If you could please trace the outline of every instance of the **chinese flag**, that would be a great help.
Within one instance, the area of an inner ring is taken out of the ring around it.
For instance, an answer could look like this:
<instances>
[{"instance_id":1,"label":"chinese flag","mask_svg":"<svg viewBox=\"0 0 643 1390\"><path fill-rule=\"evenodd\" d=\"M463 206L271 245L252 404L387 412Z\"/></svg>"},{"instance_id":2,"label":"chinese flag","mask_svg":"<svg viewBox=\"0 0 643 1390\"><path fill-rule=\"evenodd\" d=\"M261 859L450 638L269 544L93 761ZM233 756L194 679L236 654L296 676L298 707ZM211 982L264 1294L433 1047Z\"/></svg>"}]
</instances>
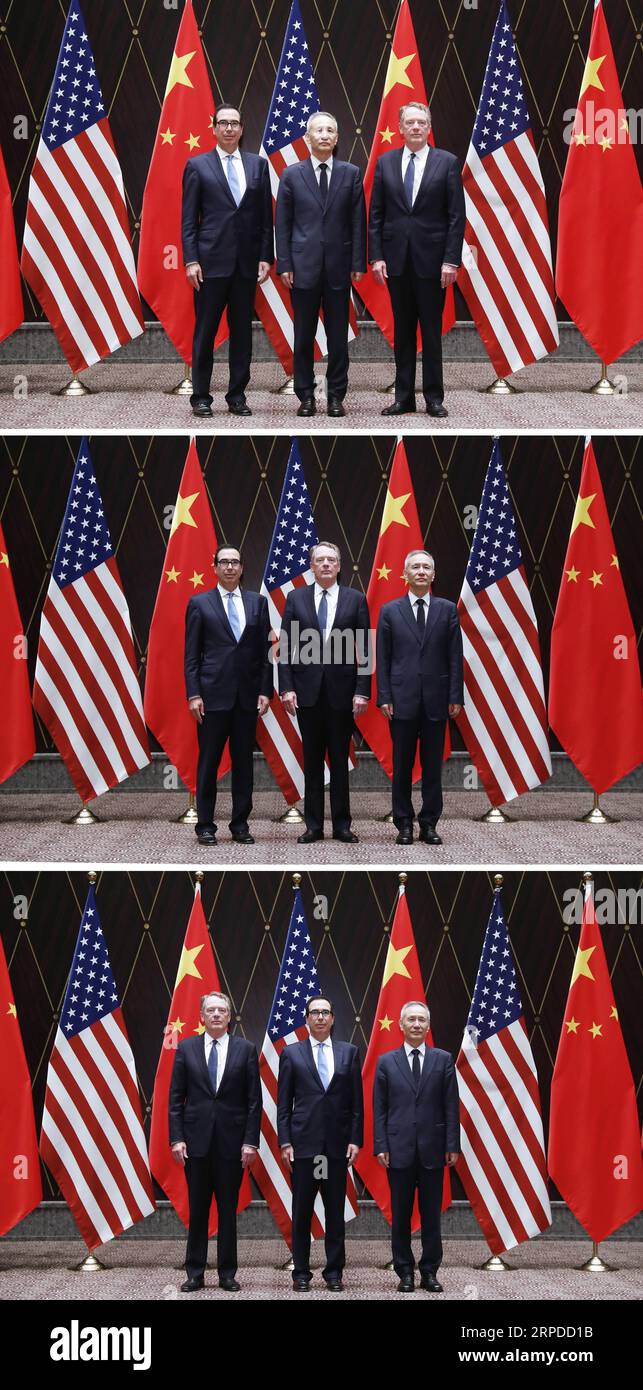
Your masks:
<instances>
[{"instance_id":1,"label":"chinese flag","mask_svg":"<svg viewBox=\"0 0 643 1390\"><path fill-rule=\"evenodd\" d=\"M387 1174L373 1153L373 1088L378 1058L403 1044L403 1035L398 1025L402 1006L412 1000L421 1001L425 998L416 946L403 884L399 893L370 1040L362 1072L364 1091L364 1144L355 1163L355 1167L371 1196L376 1201L387 1221L391 1223L390 1189ZM450 1175L445 1167L442 1207L445 1211L451 1202ZM418 1230L420 1225L418 1206L416 1200L413 1213L412 1230ZM434 1046L430 1029L426 1039L426 1046Z\"/></svg>"},{"instance_id":2,"label":"chinese flag","mask_svg":"<svg viewBox=\"0 0 643 1390\"><path fill-rule=\"evenodd\" d=\"M643 707L636 638L610 527L608 515L592 444L587 438L580 484L552 630L549 694L549 722L561 744L597 794L604 792L643 760Z\"/></svg>"},{"instance_id":3,"label":"chinese flag","mask_svg":"<svg viewBox=\"0 0 643 1390\"><path fill-rule=\"evenodd\" d=\"M552 1081L548 1163L549 1173L566 1203L594 1242L600 1242L637 1214L643 1205L643 1166L635 1089L616 1008L599 928L595 920L592 882L586 882L582 929L570 985Z\"/></svg>"},{"instance_id":4,"label":"chinese flag","mask_svg":"<svg viewBox=\"0 0 643 1390\"><path fill-rule=\"evenodd\" d=\"M2 153L0 149L0 265L2 269L0 280L0 342L10 336L23 322L24 315L21 280L16 240L11 194Z\"/></svg>"},{"instance_id":5,"label":"chinese flag","mask_svg":"<svg viewBox=\"0 0 643 1390\"><path fill-rule=\"evenodd\" d=\"M0 938L0 1236L6 1234L35 1208L42 1199L40 1166L30 1078L22 1041L3 945Z\"/></svg>"},{"instance_id":6,"label":"chinese flag","mask_svg":"<svg viewBox=\"0 0 643 1390\"><path fill-rule=\"evenodd\" d=\"M399 131L399 107L415 100L427 105L427 97L408 0L402 0L393 38L379 114L364 181L365 196L368 210L377 160L381 154L389 150L401 148L404 142ZM370 265L356 290L392 347L393 344L393 313L388 289L375 283ZM447 333L455 322L455 314L453 288L449 287L446 294L442 323L442 334ZM429 135L429 144L435 145L432 129ZM422 344L418 329L418 345Z\"/></svg>"},{"instance_id":7,"label":"chinese flag","mask_svg":"<svg viewBox=\"0 0 643 1390\"><path fill-rule=\"evenodd\" d=\"M217 541L195 441L192 437L177 498L165 559L149 634L144 704L146 723L177 770L179 777L194 795L196 788L196 772L198 756L197 726L188 706L184 675L185 619L188 601L192 595L216 584L213 562ZM220 778L229 769L229 761L225 753L220 768Z\"/></svg>"},{"instance_id":8,"label":"chinese flag","mask_svg":"<svg viewBox=\"0 0 643 1390\"><path fill-rule=\"evenodd\" d=\"M187 1228L189 1221L188 1190L183 1167L172 1157L169 1139L168 1105L171 1077L176 1049L181 1039L205 1032L200 1020L200 1000L205 993L221 989L214 955L203 910L200 887L197 882L194 900L184 941L154 1083L149 1152L151 1172L174 1207L180 1219ZM244 1170L237 1210L243 1211L252 1199L248 1171ZM213 1198L210 1215L209 1234L214 1235L217 1229L217 1207Z\"/></svg>"},{"instance_id":9,"label":"chinese flag","mask_svg":"<svg viewBox=\"0 0 643 1390\"><path fill-rule=\"evenodd\" d=\"M405 557L412 549L423 549L424 545L403 437L399 436L389 479L376 551L367 593L367 599L372 629L376 630L381 608L386 603L404 596L408 591L403 571ZM388 776L392 780L392 743L388 720L377 706L376 676L372 680L372 693L366 713L357 720L357 726ZM418 781L421 773L418 753L414 767L413 780ZM450 734L447 726L445 741L445 759L450 755Z\"/></svg>"},{"instance_id":10,"label":"chinese flag","mask_svg":"<svg viewBox=\"0 0 643 1390\"><path fill-rule=\"evenodd\" d=\"M602 361L613 363L643 336L643 194L601 0L597 1L594 13L589 48L560 195L555 289L577 326Z\"/></svg>"},{"instance_id":11,"label":"chinese flag","mask_svg":"<svg viewBox=\"0 0 643 1390\"><path fill-rule=\"evenodd\" d=\"M3 717L0 723L0 785L35 754L35 740L31 699L26 657L26 642L16 598L3 531L0 522L0 687L3 693Z\"/></svg>"},{"instance_id":12,"label":"chinese flag","mask_svg":"<svg viewBox=\"0 0 643 1390\"><path fill-rule=\"evenodd\" d=\"M204 54L191 0L186 0L168 77L158 129L143 198L137 275L140 292L153 309L184 362L191 363L195 315L193 292L187 280L181 249L182 176L187 158L213 148L214 141L212 121L214 105Z\"/></svg>"}]
</instances>

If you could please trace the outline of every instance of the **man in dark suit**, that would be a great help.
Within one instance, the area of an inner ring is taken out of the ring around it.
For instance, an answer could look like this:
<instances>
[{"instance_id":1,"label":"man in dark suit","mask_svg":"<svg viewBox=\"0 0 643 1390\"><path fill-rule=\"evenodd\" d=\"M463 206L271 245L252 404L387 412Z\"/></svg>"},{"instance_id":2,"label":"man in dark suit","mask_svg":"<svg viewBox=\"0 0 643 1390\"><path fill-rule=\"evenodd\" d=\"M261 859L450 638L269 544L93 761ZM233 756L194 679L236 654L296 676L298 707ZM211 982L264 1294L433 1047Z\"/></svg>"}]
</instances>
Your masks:
<instances>
[{"instance_id":1,"label":"man in dark suit","mask_svg":"<svg viewBox=\"0 0 643 1390\"><path fill-rule=\"evenodd\" d=\"M394 317L395 401L381 412L392 416L415 411L415 386L418 319L422 336L422 388L429 415L444 417L441 328L446 287L454 283L461 258L465 224L465 202L459 161L451 153L431 147L428 142L431 123L429 108L420 103L411 103L400 108L400 131L404 140L404 147L381 154L376 165L369 211L369 258L377 284L388 283Z\"/></svg>"},{"instance_id":2,"label":"man in dark suit","mask_svg":"<svg viewBox=\"0 0 643 1390\"><path fill-rule=\"evenodd\" d=\"M447 714L457 719L463 704L463 656L461 631L456 605L430 593L435 573L433 557L425 551L412 551L406 557L404 571L409 593L382 606L377 628L377 702L390 722L393 750L392 818L398 829L397 844L413 843L412 773L419 739L422 774L422 805L419 815L420 841L438 846L443 842L435 829L443 808L441 772Z\"/></svg>"},{"instance_id":3,"label":"man in dark suit","mask_svg":"<svg viewBox=\"0 0 643 1390\"><path fill-rule=\"evenodd\" d=\"M236 1214L243 1169L254 1163L259 1145L262 1104L257 1048L244 1038L229 1035L230 999L224 994L212 991L201 999L202 1035L187 1038L178 1043L171 1079L169 1102L169 1137L174 1159L185 1167L188 1188L190 1216L185 1266L187 1278L180 1291L188 1293L203 1288L208 1246L208 1221L213 1194L216 1200L218 1213L217 1264L220 1287L230 1292L238 1292Z\"/></svg>"},{"instance_id":4,"label":"man in dark suit","mask_svg":"<svg viewBox=\"0 0 643 1390\"><path fill-rule=\"evenodd\" d=\"M444 1167L455 1165L460 1151L459 1096L452 1054L425 1044L431 1018L425 1003L411 1000L401 1010L400 1027L404 1037L403 1046L381 1056L377 1064L373 1095L374 1153L387 1171L391 1194L393 1264L399 1279L398 1292L413 1292L415 1263L411 1242L411 1221L416 1190L419 1198L422 1252L419 1264L422 1288L434 1292L444 1291L436 1276L442 1257L440 1222Z\"/></svg>"},{"instance_id":5,"label":"man in dark suit","mask_svg":"<svg viewBox=\"0 0 643 1390\"><path fill-rule=\"evenodd\" d=\"M230 828L234 841L247 845L255 844L247 822L252 809L253 761L257 715L265 715L274 686L270 661L270 625L266 597L239 587L243 569L240 552L233 547L221 546L213 558L219 586L191 598L186 609L185 678L189 708L198 725L199 756L197 770L197 838L203 844L216 845L215 809L218 769L227 739L230 745L232 809Z\"/></svg>"},{"instance_id":6,"label":"man in dark suit","mask_svg":"<svg viewBox=\"0 0 643 1390\"><path fill-rule=\"evenodd\" d=\"M256 286L267 279L274 256L272 200L267 160L238 149L243 130L239 109L225 104L218 108L214 128L218 146L186 161L183 180L182 239L187 278L195 293L196 322L193 344L192 369L193 394L190 401L196 417L212 416L210 387L213 364L214 341L224 309L228 310L229 346L229 385L226 397L230 413L246 416L252 415L244 394L249 381L252 346L252 318Z\"/></svg>"},{"instance_id":7,"label":"man in dark suit","mask_svg":"<svg viewBox=\"0 0 643 1390\"><path fill-rule=\"evenodd\" d=\"M308 119L306 136L312 158L288 166L280 176L275 221L278 275L291 291L294 319L294 389L300 401L298 416L315 415L314 345L320 308L324 311L324 324L328 342L327 393L327 415L334 417L345 416L343 401L348 387L348 335L351 277L358 284L366 268L366 218L362 176L357 166L337 160L333 153L339 136L336 119L327 112L317 112Z\"/></svg>"},{"instance_id":8,"label":"man in dark suit","mask_svg":"<svg viewBox=\"0 0 643 1390\"><path fill-rule=\"evenodd\" d=\"M324 778L326 753L330 764L330 800L334 839L353 844L359 839L351 830L348 757L355 718L365 711L370 693L370 674L372 669L369 615L365 597L356 590L337 584L341 558L337 545L324 542L311 547L311 565L315 583L291 590L286 601L279 643L279 689L286 712L297 716L303 744L305 789L304 804L305 831L297 841L306 844L324 839Z\"/></svg>"},{"instance_id":9,"label":"man in dark suit","mask_svg":"<svg viewBox=\"0 0 643 1390\"><path fill-rule=\"evenodd\" d=\"M293 1285L296 1292L308 1292L312 1276L310 1265L311 1224L316 1193L321 1192L325 1213L325 1241L326 1263L322 1275L330 1291L341 1292L345 1253L344 1209L348 1166L353 1163L363 1142L363 1095L358 1049L353 1045L331 1039L334 1021L332 1003L322 996L307 1000L306 1013L309 1039L287 1046L280 1056L277 1104L278 1139L283 1163L292 1173L292 1233Z\"/></svg>"}]
</instances>

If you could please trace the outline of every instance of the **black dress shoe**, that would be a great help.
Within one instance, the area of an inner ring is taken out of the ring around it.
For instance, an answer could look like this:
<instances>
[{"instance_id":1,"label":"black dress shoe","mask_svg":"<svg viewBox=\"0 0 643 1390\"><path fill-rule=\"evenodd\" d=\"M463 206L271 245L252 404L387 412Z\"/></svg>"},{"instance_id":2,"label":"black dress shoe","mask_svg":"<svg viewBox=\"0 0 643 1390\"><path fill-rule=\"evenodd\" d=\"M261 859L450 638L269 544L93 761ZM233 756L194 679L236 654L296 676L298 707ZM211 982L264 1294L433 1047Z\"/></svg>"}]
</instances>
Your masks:
<instances>
[{"instance_id":1,"label":"black dress shoe","mask_svg":"<svg viewBox=\"0 0 643 1390\"><path fill-rule=\"evenodd\" d=\"M331 417L344 417L346 413L343 403L340 399L329 395L327 403L327 415Z\"/></svg>"},{"instance_id":2,"label":"black dress shoe","mask_svg":"<svg viewBox=\"0 0 643 1390\"><path fill-rule=\"evenodd\" d=\"M433 826L425 826L420 828L418 839L424 843L434 845L441 845L443 842L441 838Z\"/></svg>"},{"instance_id":3,"label":"black dress shoe","mask_svg":"<svg viewBox=\"0 0 643 1390\"><path fill-rule=\"evenodd\" d=\"M215 832L212 830L207 829L196 832L196 838L200 844L212 846L216 846L217 842Z\"/></svg>"},{"instance_id":4,"label":"black dress shoe","mask_svg":"<svg viewBox=\"0 0 643 1390\"><path fill-rule=\"evenodd\" d=\"M416 407L415 401L407 402L396 400L381 411L381 416L395 416L408 413L416 413Z\"/></svg>"},{"instance_id":5,"label":"black dress shoe","mask_svg":"<svg viewBox=\"0 0 643 1390\"><path fill-rule=\"evenodd\" d=\"M337 1278L333 1279L329 1279L325 1280L327 1290L334 1293L336 1292L344 1292L344 1286L341 1278Z\"/></svg>"},{"instance_id":6,"label":"black dress shoe","mask_svg":"<svg viewBox=\"0 0 643 1390\"><path fill-rule=\"evenodd\" d=\"M234 842L246 845L251 845L255 844L255 839L249 831L244 832L232 832L232 838Z\"/></svg>"},{"instance_id":7,"label":"black dress shoe","mask_svg":"<svg viewBox=\"0 0 643 1390\"><path fill-rule=\"evenodd\" d=\"M309 397L305 397L301 402L297 411L297 415L301 417L308 417L316 415L316 404L314 396Z\"/></svg>"},{"instance_id":8,"label":"black dress shoe","mask_svg":"<svg viewBox=\"0 0 643 1390\"><path fill-rule=\"evenodd\" d=\"M204 1279L202 1275L201 1277L189 1278L181 1285L181 1293L192 1293L204 1288Z\"/></svg>"},{"instance_id":9,"label":"black dress shoe","mask_svg":"<svg viewBox=\"0 0 643 1390\"><path fill-rule=\"evenodd\" d=\"M359 838L355 833L350 830L343 830L333 834L333 839L345 843L359 843Z\"/></svg>"},{"instance_id":10,"label":"black dress shoe","mask_svg":"<svg viewBox=\"0 0 643 1390\"><path fill-rule=\"evenodd\" d=\"M426 412L431 416L437 418L444 418L448 416L448 411L441 402L429 399L426 403Z\"/></svg>"},{"instance_id":11,"label":"black dress shoe","mask_svg":"<svg viewBox=\"0 0 643 1390\"><path fill-rule=\"evenodd\" d=\"M302 844L308 844L323 840L324 836L324 832L315 832L307 830L298 837L297 843Z\"/></svg>"},{"instance_id":12,"label":"black dress shoe","mask_svg":"<svg viewBox=\"0 0 643 1390\"><path fill-rule=\"evenodd\" d=\"M310 1288L310 1280L303 1277L293 1279L293 1291L298 1292L309 1292Z\"/></svg>"},{"instance_id":13,"label":"black dress shoe","mask_svg":"<svg viewBox=\"0 0 643 1390\"><path fill-rule=\"evenodd\" d=\"M228 411L234 415L239 416L252 416L252 411L245 400L243 401L228 401Z\"/></svg>"},{"instance_id":14,"label":"black dress shoe","mask_svg":"<svg viewBox=\"0 0 643 1390\"><path fill-rule=\"evenodd\" d=\"M212 417L213 413L210 404L207 402L201 401L196 403L192 406L193 414L197 417L201 418Z\"/></svg>"},{"instance_id":15,"label":"black dress shoe","mask_svg":"<svg viewBox=\"0 0 643 1390\"><path fill-rule=\"evenodd\" d=\"M408 845L413 843L413 826L411 822L407 822L402 824L399 828L398 834L396 839L396 843L402 845Z\"/></svg>"},{"instance_id":16,"label":"black dress shoe","mask_svg":"<svg viewBox=\"0 0 643 1390\"><path fill-rule=\"evenodd\" d=\"M411 1274L401 1276L397 1289L398 1292L403 1293L413 1292L415 1288L414 1276Z\"/></svg>"},{"instance_id":17,"label":"black dress shoe","mask_svg":"<svg viewBox=\"0 0 643 1390\"><path fill-rule=\"evenodd\" d=\"M229 1278L219 1277L219 1287L225 1291L230 1292L236 1292L240 1291L240 1285L235 1278Z\"/></svg>"},{"instance_id":18,"label":"black dress shoe","mask_svg":"<svg viewBox=\"0 0 643 1390\"><path fill-rule=\"evenodd\" d=\"M434 1275L430 1274L426 1274L421 1277L420 1288L426 1290L437 1293L443 1292L443 1287Z\"/></svg>"}]
</instances>

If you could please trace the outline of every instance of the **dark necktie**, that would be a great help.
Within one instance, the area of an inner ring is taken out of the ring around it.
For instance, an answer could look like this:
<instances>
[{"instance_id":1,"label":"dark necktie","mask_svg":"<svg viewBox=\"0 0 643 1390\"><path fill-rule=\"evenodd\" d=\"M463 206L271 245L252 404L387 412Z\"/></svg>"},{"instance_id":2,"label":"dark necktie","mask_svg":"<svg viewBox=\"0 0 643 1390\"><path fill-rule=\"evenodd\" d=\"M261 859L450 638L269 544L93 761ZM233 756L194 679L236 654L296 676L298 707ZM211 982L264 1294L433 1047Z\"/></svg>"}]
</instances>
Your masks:
<instances>
[{"instance_id":1,"label":"dark necktie","mask_svg":"<svg viewBox=\"0 0 643 1390\"><path fill-rule=\"evenodd\" d=\"M323 203L326 204L328 193L328 169L326 163L321 163L319 166L319 187Z\"/></svg>"},{"instance_id":2,"label":"dark necktie","mask_svg":"<svg viewBox=\"0 0 643 1390\"><path fill-rule=\"evenodd\" d=\"M411 151L404 178L404 188L407 201L409 208L412 208L413 204L414 165L415 161L415 154Z\"/></svg>"},{"instance_id":3,"label":"dark necktie","mask_svg":"<svg viewBox=\"0 0 643 1390\"><path fill-rule=\"evenodd\" d=\"M425 602L423 599L419 599L416 605L416 620L421 642L423 642L424 638L426 621Z\"/></svg>"},{"instance_id":4,"label":"dark necktie","mask_svg":"<svg viewBox=\"0 0 643 1390\"><path fill-rule=\"evenodd\" d=\"M416 1092L419 1088L421 1073L419 1049L412 1049L412 1069L413 1081Z\"/></svg>"},{"instance_id":5,"label":"dark necktie","mask_svg":"<svg viewBox=\"0 0 643 1390\"><path fill-rule=\"evenodd\" d=\"M217 1085L218 1059L217 1048L217 1040L213 1038L208 1060L208 1071L213 1091L216 1095Z\"/></svg>"},{"instance_id":6,"label":"dark necktie","mask_svg":"<svg viewBox=\"0 0 643 1390\"><path fill-rule=\"evenodd\" d=\"M318 610L318 623L322 637L325 640L328 611L328 603L326 591L323 589Z\"/></svg>"}]
</instances>

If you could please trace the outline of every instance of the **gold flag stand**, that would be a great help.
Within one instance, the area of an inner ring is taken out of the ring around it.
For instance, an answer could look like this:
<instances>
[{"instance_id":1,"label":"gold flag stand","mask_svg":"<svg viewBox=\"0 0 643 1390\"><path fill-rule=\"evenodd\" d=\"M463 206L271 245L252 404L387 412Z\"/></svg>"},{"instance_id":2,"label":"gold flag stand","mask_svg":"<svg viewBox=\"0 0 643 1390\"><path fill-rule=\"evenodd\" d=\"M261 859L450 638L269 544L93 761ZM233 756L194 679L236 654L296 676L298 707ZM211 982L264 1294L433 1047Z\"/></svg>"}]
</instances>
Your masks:
<instances>
[{"instance_id":1,"label":"gold flag stand","mask_svg":"<svg viewBox=\"0 0 643 1390\"><path fill-rule=\"evenodd\" d=\"M74 1272L89 1273L95 1274L106 1271L106 1266L97 1258L93 1252L89 1251L86 1256L78 1265L73 1267Z\"/></svg>"},{"instance_id":2,"label":"gold flag stand","mask_svg":"<svg viewBox=\"0 0 643 1390\"><path fill-rule=\"evenodd\" d=\"M80 809L73 815L63 821L63 824L85 826L100 823L100 818L92 812L87 804L83 804Z\"/></svg>"},{"instance_id":3,"label":"gold flag stand","mask_svg":"<svg viewBox=\"0 0 643 1390\"><path fill-rule=\"evenodd\" d=\"M173 387L168 389L164 394L183 396L191 396L193 393L193 385L191 375L191 369L189 364L185 363L183 365L184 374L182 380Z\"/></svg>"},{"instance_id":4,"label":"gold flag stand","mask_svg":"<svg viewBox=\"0 0 643 1390\"><path fill-rule=\"evenodd\" d=\"M492 1255L479 1267L483 1271L493 1273L500 1273L509 1271L511 1268L500 1255Z\"/></svg>"},{"instance_id":5,"label":"gold flag stand","mask_svg":"<svg viewBox=\"0 0 643 1390\"><path fill-rule=\"evenodd\" d=\"M579 1267L582 1272L587 1272L597 1274L612 1271L615 1267L607 1264L599 1254L599 1247L597 1242L593 1242L592 1247L592 1254L589 1260Z\"/></svg>"},{"instance_id":6,"label":"gold flag stand","mask_svg":"<svg viewBox=\"0 0 643 1390\"><path fill-rule=\"evenodd\" d=\"M304 818L297 805L292 805L280 816L276 817L276 823L281 824L295 824L299 825L304 823Z\"/></svg>"},{"instance_id":7,"label":"gold flag stand","mask_svg":"<svg viewBox=\"0 0 643 1390\"><path fill-rule=\"evenodd\" d=\"M79 376L75 373L67 384L63 387L56 391L52 392L53 396L60 397L79 398L96 392L84 384L81 380Z\"/></svg>"},{"instance_id":8,"label":"gold flag stand","mask_svg":"<svg viewBox=\"0 0 643 1390\"><path fill-rule=\"evenodd\" d=\"M488 394L507 395L520 394L519 388L515 387L506 377L498 377L489 385L479 389L479 394Z\"/></svg>"},{"instance_id":9,"label":"gold flag stand","mask_svg":"<svg viewBox=\"0 0 643 1390\"><path fill-rule=\"evenodd\" d=\"M190 792L187 807L176 819L175 823L194 826L198 820L195 796Z\"/></svg>"},{"instance_id":10,"label":"gold flag stand","mask_svg":"<svg viewBox=\"0 0 643 1390\"><path fill-rule=\"evenodd\" d=\"M479 818L480 822L495 825L512 823L511 819L504 813L500 807L490 806L486 812Z\"/></svg>"},{"instance_id":11,"label":"gold flag stand","mask_svg":"<svg viewBox=\"0 0 643 1390\"><path fill-rule=\"evenodd\" d=\"M594 793L594 801L592 809L579 819L579 823L597 826L602 826L607 824L618 823L618 818L612 816L604 812L600 805L598 794Z\"/></svg>"},{"instance_id":12,"label":"gold flag stand","mask_svg":"<svg viewBox=\"0 0 643 1390\"><path fill-rule=\"evenodd\" d=\"M586 393L593 394L611 396L618 393L615 385L608 376L608 368L606 363L601 362L601 375L598 381L591 387L586 389Z\"/></svg>"}]
</instances>

